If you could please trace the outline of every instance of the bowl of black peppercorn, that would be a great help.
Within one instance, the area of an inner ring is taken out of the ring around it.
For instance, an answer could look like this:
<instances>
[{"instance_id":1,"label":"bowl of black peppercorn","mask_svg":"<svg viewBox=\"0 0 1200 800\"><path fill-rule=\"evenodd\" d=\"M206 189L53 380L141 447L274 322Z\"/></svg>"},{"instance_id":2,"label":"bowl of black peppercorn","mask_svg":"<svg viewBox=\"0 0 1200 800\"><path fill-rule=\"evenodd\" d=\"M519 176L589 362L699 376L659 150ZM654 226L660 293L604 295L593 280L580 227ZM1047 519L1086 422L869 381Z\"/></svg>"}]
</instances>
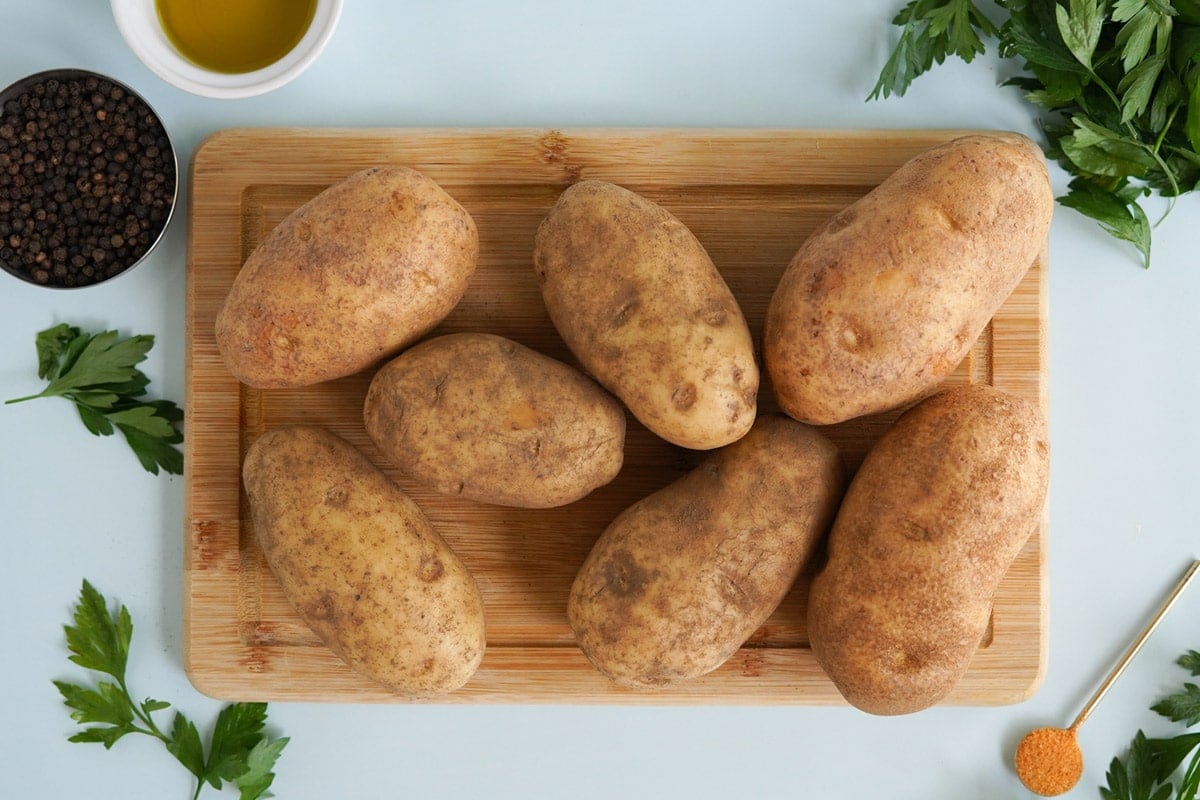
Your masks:
<instances>
[{"instance_id":1,"label":"bowl of black peppercorn","mask_svg":"<svg viewBox=\"0 0 1200 800\"><path fill-rule=\"evenodd\" d=\"M28 76L0 91L0 269L26 282L52 288L78 288L98 284L125 273L143 260L164 234L178 198L178 167L174 149L159 117L139 94L112 78L80 69L56 69Z\"/></svg>"}]
</instances>

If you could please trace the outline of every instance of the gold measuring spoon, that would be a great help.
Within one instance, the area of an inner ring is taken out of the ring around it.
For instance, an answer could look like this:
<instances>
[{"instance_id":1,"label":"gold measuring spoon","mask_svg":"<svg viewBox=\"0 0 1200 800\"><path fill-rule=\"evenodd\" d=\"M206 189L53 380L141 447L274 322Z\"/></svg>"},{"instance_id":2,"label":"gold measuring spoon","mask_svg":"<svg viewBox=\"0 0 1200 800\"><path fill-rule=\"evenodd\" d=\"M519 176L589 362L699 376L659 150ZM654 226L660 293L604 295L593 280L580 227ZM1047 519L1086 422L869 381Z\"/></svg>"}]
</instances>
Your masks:
<instances>
[{"instance_id":1,"label":"gold measuring spoon","mask_svg":"<svg viewBox=\"0 0 1200 800\"><path fill-rule=\"evenodd\" d=\"M1077 731L1142 647L1182 593L1200 567L1200 560L1195 560L1159 609L1067 729L1048 727L1036 729L1027 734L1017 748L1015 755L1015 767L1020 780L1030 790L1042 796L1056 796L1069 790L1077 783L1082 773L1083 759L1076 737Z\"/></svg>"}]
</instances>

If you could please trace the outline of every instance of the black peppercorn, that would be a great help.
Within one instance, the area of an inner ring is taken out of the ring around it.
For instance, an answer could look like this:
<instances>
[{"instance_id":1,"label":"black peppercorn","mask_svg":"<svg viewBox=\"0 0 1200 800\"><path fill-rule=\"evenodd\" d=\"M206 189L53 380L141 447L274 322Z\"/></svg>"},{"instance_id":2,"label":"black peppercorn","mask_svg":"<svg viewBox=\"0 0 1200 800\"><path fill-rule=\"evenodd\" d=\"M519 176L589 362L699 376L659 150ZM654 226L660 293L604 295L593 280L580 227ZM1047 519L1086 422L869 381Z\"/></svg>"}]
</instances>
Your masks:
<instances>
[{"instance_id":1,"label":"black peppercorn","mask_svg":"<svg viewBox=\"0 0 1200 800\"><path fill-rule=\"evenodd\" d=\"M164 228L171 213L177 178L173 155L164 128L145 103L122 86L99 76L61 73L28 82L0 106L0 230L4 233L0 256L0 266L33 283L63 287L88 285L111 277L137 262Z\"/></svg>"}]
</instances>

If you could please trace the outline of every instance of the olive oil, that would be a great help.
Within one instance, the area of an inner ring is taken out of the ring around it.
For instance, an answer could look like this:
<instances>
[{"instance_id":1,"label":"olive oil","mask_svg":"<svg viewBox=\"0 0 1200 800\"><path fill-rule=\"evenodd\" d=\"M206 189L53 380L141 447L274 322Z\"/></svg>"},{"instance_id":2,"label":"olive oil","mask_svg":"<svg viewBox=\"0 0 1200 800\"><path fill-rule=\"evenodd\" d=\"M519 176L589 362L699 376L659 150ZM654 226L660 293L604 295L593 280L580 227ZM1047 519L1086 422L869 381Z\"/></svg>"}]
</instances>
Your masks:
<instances>
[{"instance_id":1,"label":"olive oil","mask_svg":"<svg viewBox=\"0 0 1200 800\"><path fill-rule=\"evenodd\" d=\"M317 0L155 0L157 14L166 37L181 55L198 66L213 71L232 74L250 72L266 67L282 58L298 44L312 23Z\"/></svg>"}]
</instances>

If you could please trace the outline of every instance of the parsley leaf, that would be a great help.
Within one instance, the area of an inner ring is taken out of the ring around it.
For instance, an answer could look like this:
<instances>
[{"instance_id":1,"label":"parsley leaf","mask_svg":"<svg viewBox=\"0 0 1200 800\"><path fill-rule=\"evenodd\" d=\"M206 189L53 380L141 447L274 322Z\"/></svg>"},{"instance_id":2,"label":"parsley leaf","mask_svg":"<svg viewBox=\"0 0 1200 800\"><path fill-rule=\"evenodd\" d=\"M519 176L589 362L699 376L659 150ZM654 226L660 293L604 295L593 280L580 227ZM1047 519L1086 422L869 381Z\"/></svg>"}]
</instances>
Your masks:
<instances>
[{"instance_id":1,"label":"parsley leaf","mask_svg":"<svg viewBox=\"0 0 1200 800\"><path fill-rule=\"evenodd\" d=\"M1057 199L1063 205L1074 209L1098 222L1110 234L1120 239L1133 243L1142 254L1145 266L1149 266L1151 242L1151 228L1147 217L1135 200L1125 200L1119 195L1095 183L1077 178L1071 182L1068 194Z\"/></svg>"},{"instance_id":2,"label":"parsley leaf","mask_svg":"<svg viewBox=\"0 0 1200 800\"><path fill-rule=\"evenodd\" d=\"M1192 676L1200 676L1200 652L1193 650L1179 657L1176 663L1185 669L1187 669Z\"/></svg>"},{"instance_id":3,"label":"parsley leaf","mask_svg":"<svg viewBox=\"0 0 1200 800\"><path fill-rule=\"evenodd\" d=\"M1191 87L1191 92L1185 126L1187 138L1193 150L1200 152L1200 80Z\"/></svg>"},{"instance_id":4,"label":"parsley leaf","mask_svg":"<svg viewBox=\"0 0 1200 800\"><path fill-rule=\"evenodd\" d=\"M56 680L55 685L63 695L66 705L72 709L72 718L79 723L106 723L108 727L87 728L71 737L70 741L101 741L108 749L120 737L136 731L134 714L122 694L119 686L110 682L101 682L95 691Z\"/></svg>"},{"instance_id":5,"label":"parsley leaf","mask_svg":"<svg viewBox=\"0 0 1200 800\"><path fill-rule=\"evenodd\" d=\"M1145 0L1118 0L1113 9L1113 20L1125 23L1118 33L1115 44L1121 48L1122 66L1127 73L1143 60L1148 53L1158 26L1159 16L1145 4Z\"/></svg>"},{"instance_id":6,"label":"parsley leaf","mask_svg":"<svg viewBox=\"0 0 1200 800\"><path fill-rule=\"evenodd\" d=\"M1181 722L1186 726L1190 727L1200 723L1200 688L1195 684L1188 682L1183 684L1182 691L1167 696L1151 707L1155 712L1175 722ZM1192 676L1200 675L1200 653L1192 650L1178 659L1177 664L1189 671Z\"/></svg>"},{"instance_id":7,"label":"parsley leaf","mask_svg":"<svg viewBox=\"0 0 1200 800\"><path fill-rule=\"evenodd\" d=\"M197 727L181 713L177 712L173 719L170 737L164 743L168 751L202 784L206 776L205 762L202 742Z\"/></svg>"},{"instance_id":8,"label":"parsley leaf","mask_svg":"<svg viewBox=\"0 0 1200 800\"><path fill-rule=\"evenodd\" d=\"M73 616L73 625L63 626L71 661L81 667L113 677L90 688L63 681L53 681L73 719L83 727L68 739L75 743L101 743L107 750L126 735L134 733L155 737L196 779L195 800L206 784L219 790L227 780L239 790L241 800L254 800L271 796L268 790L274 779L273 768L289 739L269 737L264 731L267 713L266 703L231 703L219 712L208 746L208 755L198 729L182 712L176 711L169 733L160 728L152 715L171 707L167 702L150 698L135 704L127 686L125 673L133 630L132 618L123 604L112 614L105 598L85 579Z\"/></svg>"},{"instance_id":9,"label":"parsley leaf","mask_svg":"<svg viewBox=\"0 0 1200 800\"><path fill-rule=\"evenodd\" d=\"M1060 5L1055 6L1057 26L1064 42L1076 60L1088 70L1092 71L1092 58L1099 41L1104 18L1097 0L1070 0L1070 9Z\"/></svg>"},{"instance_id":10,"label":"parsley leaf","mask_svg":"<svg viewBox=\"0 0 1200 800\"><path fill-rule=\"evenodd\" d=\"M1108 785L1100 789L1100 794L1103 800L1169 800L1172 793L1172 786L1160 786L1155 790L1154 755L1149 741L1140 729L1135 735L1124 762L1117 758L1113 759L1106 774Z\"/></svg>"},{"instance_id":11,"label":"parsley leaf","mask_svg":"<svg viewBox=\"0 0 1200 800\"><path fill-rule=\"evenodd\" d=\"M1154 771L1152 776L1153 780L1160 782L1168 781L1186 758L1200 743L1200 734L1190 733L1162 739L1148 739L1146 744L1151 755L1151 765Z\"/></svg>"},{"instance_id":12,"label":"parsley leaf","mask_svg":"<svg viewBox=\"0 0 1200 800\"><path fill-rule=\"evenodd\" d=\"M1130 177L1142 177L1155 167L1155 161L1137 141L1105 127L1081 115L1071 117L1073 131L1059 140L1058 144L1062 151L1076 168L1086 174L1107 176L1119 178Z\"/></svg>"},{"instance_id":13,"label":"parsley leaf","mask_svg":"<svg viewBox=\"0 0 1200 800\"><path fill-rule=\"evenodd\" d=\"M260 740L266 717L266 705L260 703L231 705L224 708L219 714L212 736L207 770L215 788L220 788L220 779L232 780L247 772L249 752Z\"/></svg>"},{"instance_id":14,"label":"parsley leaf","mask_svg":"<svg viewBox=\"0 0 1200 800\"><path fill-rule=\"evenodd\" d=\"M1165 697L1152 707L1152 710L1173 721L1180 722L1189 727L1200 723L1200 687L1192 683L1184 683L1182 691Z\"/></svg>"},{"instance_id":15,"label":"parsley leaf","mask_svg":"<svg viewBox=\"0 0 1200 800\"><path fill-rule=\"evenodd\" d=\"M79 337L79 329L63 323L38 333L35 341L38 357L38 378L48 379L60 361L69 343Z\"/></svg>"},{"instance_id":16,"label":"parsley leaf","mask_svg":"<svg viewBox=\"0 0 1200 800\"><path fill-rule=\"evenodd\" d=\"M251 749L246 759L247 770L233 781L240 791L240 800L256 800L256 798L271 796L268 790L275 777L272 771L274 765L289 740L286 736L275 740L262 739Z\"/></svg>"},{"instance_id":17,"label":"parsley leaf","mask_svg":"<svg viewBox=\"0 0 1200 800\"><path fill-rule=\"evenodd\" d=\"M1087 70L1075 59L1058 34L1056 17L1050 9L1054 5L1036 2L1027 6L1027 0L1011 0L1004 6L1010 10L1009 19L1002 24L999 43L1001 57L1009 58L1020 56L1035 75L1040 78L1040 69L1046 69L1086 75Z\"/></svg>"},{"instance_id":18,"label":"parsley leaf","mask_svg":"<svg viewBox=\"0 0 1200 800\"><path fill-rule=\"evenodd\" d=\"M86 429L94 435L108 436L119 430L145 469L156 475L160 468L171 474L182 474L183 454L177 446L183 441L182 425L183 413L174 402L164 400L148 401L142 399L151 381L135 366L145 359L154 342L154 336L142 335L121 339L116 330L90 334L64 323L39 332L35 341L38 360L38 376L50 382L39 394L8 400L9 404L42 397L63 397L73 402Z\"/></svg>"},{"instance_id":19,"label":"parsley leaf","mask_svg":"<svg viewBox=\"0 0 1200 800\"><path fill-rule=\"evenodd\" d=\"M1121 94L1122 121L1126 122L1144 113L1149 105L1154 89L1166 63L1166 54L1157 54L1139 63L1118 83L1118 90Z\"/></svg>"},{"instance_id":20,"label":"parsley leaf","mask_svg":"<svg viewBox=\"0 0 1200 800\"><path fill-rule=\"evenodd\" d=\"M89 583L84 580L80 598L74 613L74 626L64 626L71 661L82 667L121 679L125 672L132 633L132 619L123 605L115 616L110 617L104 597Z\"/></svg>"}]
</instances>

